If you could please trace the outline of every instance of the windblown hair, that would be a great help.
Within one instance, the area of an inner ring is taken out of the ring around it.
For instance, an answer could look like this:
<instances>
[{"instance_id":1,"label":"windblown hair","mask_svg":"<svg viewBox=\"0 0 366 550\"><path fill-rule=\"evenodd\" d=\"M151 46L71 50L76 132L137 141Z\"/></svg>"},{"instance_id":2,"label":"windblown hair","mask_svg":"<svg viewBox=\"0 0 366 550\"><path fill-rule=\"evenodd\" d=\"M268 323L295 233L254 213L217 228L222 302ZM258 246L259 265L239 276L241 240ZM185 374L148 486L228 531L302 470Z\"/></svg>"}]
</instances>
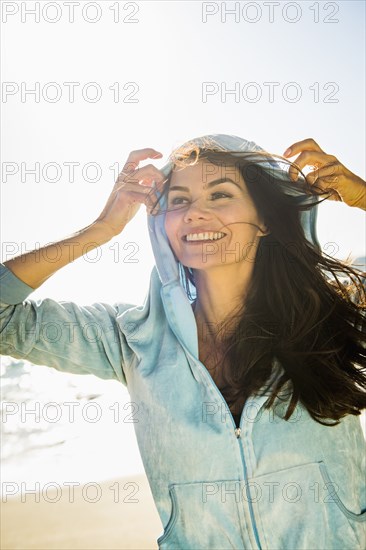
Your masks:
<instances>
[{"instance_id":1,"label":"windblown hair","mask_svg":"<svg viewBox=\"0 0 366 550\"><path fill-rule=\"evenodd\" d=\"M236 310L224 324L220 343L225 351L223 373L225 385L221 391L229 406L246 399L264 387L271 390L264 406L268 409L273 406L284 390L290 388L290 400L284 419L289 419L300 401L314 420L328 426L338 425L341 418L349 414L359 415L366 406L366 361L365 328L366 293L363 285L366 274L352 268L350 260L340 261L328 255L307 239L301 221L301 213L312 208L330 196L331 191L326 192L309 183L301 170L298 182L293 182L285 169L280 176L275 169L271 171L262 164L260 158L267 162L275 156L265 152L223 152L206 146L177 150L172 158L175 167L184 167L205 159L216 165L234 166L239 169L258 212L270 233L260 238L255 258L251 282L240 310ZM195 287L193 270L180 264L187 296L192 300L191 286ZM293 194L284 191L298 188L309 201L305 204ZM273 384L266 385L272 378L274 365L280 368ZM163 192L168 193L171 173ZM289 167L291 162L279 156ZM235 330L224 330L234 324Z\"/></svg>"}]
</instances>

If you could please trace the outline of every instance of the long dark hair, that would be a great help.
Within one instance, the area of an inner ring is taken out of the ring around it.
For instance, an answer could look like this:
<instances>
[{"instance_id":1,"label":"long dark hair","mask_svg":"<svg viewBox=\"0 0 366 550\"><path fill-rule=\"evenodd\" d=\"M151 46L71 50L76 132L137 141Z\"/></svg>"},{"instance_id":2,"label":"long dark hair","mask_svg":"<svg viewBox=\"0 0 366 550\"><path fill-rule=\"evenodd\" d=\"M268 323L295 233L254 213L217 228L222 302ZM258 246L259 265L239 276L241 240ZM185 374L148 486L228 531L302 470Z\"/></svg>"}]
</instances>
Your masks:
<instances>
[{"instance_id":1,"label":"long dark hair","mask_svg":"<svg viewBox=\"0 0 366 550\"><path fill-rule=\"evenodd\" d=\"M366 364L365 323L366 295L361 276L366 275L351 267L351 262L337 260L323 252L306 237L301 221L302 214L329 197L330 192L325 192L308 183L305 175L300 171L299 180L294 184L285 170L269 170L262 161L275 158L267 152L257 153L224 152L204 147L197 147L193 150L176 151L172 158L174 166L184 166L205 159L214 164L238 167L257 210L269 231L268 235L261 237L255 258L251 282L241 308L224 323L220 343L224 350L225 367L222 373L225 383L222 394L230 406L255 394L271 379L275 363L281 370L272 385L265 407L270 408L286 387L290 389L291 398L284 419L289 420L299 400L315 421L325 425L337 425L346 414L359 415L366 406ZM193 269L180 265L187 294L192 301L191 287L195 288ZM299 201L299 192L312 200ZM163 193L168 193L171 173ZM234 323L235 330L224 330ZM279 156L289 167L292 163ZM290 193L296 188L298 193Z\"/></svg>"}]
</instances>

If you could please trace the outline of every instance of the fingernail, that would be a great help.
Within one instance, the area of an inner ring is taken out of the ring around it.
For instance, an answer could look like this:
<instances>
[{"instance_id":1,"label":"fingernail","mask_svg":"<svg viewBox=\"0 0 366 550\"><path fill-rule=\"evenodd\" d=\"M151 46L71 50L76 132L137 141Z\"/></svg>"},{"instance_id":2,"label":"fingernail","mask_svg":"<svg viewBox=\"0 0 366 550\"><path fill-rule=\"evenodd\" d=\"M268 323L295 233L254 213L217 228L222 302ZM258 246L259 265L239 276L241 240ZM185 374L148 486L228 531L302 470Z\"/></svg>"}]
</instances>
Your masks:
<instances>
[{"instance_id":1,"label":"fingernail","mask_svg":"<svg viewBox=\"0 0 366 550\"><path fill-rule=\"evenodd\" d=\"M285 157L290 155L291 151L291 148L289 148L284 152L283 156L285 156Z\"/></svg>"}]
</instances>

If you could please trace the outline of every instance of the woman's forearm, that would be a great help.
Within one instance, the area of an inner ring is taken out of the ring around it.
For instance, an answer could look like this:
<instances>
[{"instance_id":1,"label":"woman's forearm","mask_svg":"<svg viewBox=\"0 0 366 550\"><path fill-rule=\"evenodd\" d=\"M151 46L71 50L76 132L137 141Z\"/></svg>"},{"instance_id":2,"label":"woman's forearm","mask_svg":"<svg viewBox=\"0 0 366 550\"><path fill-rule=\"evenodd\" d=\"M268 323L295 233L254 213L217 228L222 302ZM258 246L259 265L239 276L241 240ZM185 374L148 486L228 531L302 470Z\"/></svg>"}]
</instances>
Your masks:
<instances>
[{"instance_id":1,"label":"woman's forearm","mask_svg":"<svg viewBox=\"0 0 366 550\"><path fill-rule=\"evenodd\" d=\"M95 248L104 244L123 231L128 222L134 217L142 204L149 205L149 199L152 192L152 180L162 186L166 176L151 164L138 169L139 162L148 158L157 158L163 155L151 147L131 152L122 171L119 175L101 213L92 224L64 239L53 243L39 249L18 256L2 263L18 278L33 289L37 288L58 270ZM150 182L146 185L139 185L145 180Z\"/></svg>"},{"instance_id":2,"label":"woman's forearm","mask_svg":"<svg viewBox=\"0 0 366 550\"><path fill-rule=\"evenodd\" d=\"M112 239L114 235L107 225L102 222L97 221L64 239L50 244L39 249L22 254L2 263L21 280L29 286L36 289L51 276L61 268L67 265L88 252Z\"/></svg>"}]
</instances>

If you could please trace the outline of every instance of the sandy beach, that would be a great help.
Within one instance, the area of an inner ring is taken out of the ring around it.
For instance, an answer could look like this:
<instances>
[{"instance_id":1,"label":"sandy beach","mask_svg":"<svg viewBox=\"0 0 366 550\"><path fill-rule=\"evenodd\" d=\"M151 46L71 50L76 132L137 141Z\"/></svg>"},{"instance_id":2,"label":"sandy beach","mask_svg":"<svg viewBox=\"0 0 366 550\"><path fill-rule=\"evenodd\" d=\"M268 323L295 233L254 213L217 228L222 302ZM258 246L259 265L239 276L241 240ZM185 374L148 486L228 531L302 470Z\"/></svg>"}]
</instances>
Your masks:
<instances>
[{"instance_id":1,"label":"sandy beach","mask_svg":"<svg viewBox=\"0 0 366 550\"><path fill-rule=\"evenodd\" d=\"M156 539L162 534L162 525L154 504L150 488L145 474L122 478L100 482L92 482L75 486L74 491L66 482L55 487L41 485L38 497L34 494L27 494L19 485L19 490L15 496L3 496L1 507L1 545L2 550L19 549L23 550L32 549L66 550L77 549L89 550L98 549L157 549Z\"/></svg>"}]
</instances>

